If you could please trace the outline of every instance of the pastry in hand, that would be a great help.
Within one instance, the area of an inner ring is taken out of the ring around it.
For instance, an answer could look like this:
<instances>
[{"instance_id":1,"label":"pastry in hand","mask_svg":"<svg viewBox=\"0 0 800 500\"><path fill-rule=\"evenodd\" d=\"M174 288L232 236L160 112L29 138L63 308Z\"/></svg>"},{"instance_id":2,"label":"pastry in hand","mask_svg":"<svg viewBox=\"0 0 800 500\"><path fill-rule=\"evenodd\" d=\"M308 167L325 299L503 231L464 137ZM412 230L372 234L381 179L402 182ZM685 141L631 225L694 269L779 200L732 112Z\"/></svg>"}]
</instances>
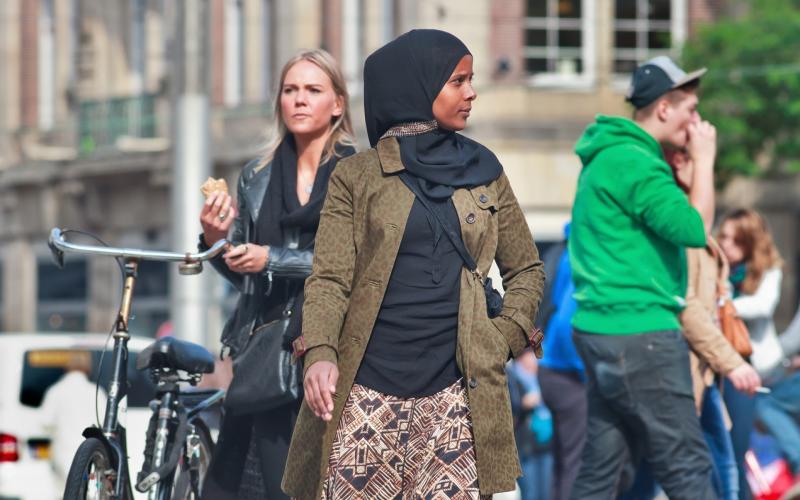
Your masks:
<instances>
[{"instance_id":1,"label":"pastry in hand","mask_svg":"<svg viewBox=\"0 0 800 500\"><path fill-rule=\"evenodd\" d=\"M201 185L201 191L207 199L213 192L217 191L222 192L228 195L228 188L227 183L224 178L216 179L210 177Z\"/></svg>"}]
</instances>

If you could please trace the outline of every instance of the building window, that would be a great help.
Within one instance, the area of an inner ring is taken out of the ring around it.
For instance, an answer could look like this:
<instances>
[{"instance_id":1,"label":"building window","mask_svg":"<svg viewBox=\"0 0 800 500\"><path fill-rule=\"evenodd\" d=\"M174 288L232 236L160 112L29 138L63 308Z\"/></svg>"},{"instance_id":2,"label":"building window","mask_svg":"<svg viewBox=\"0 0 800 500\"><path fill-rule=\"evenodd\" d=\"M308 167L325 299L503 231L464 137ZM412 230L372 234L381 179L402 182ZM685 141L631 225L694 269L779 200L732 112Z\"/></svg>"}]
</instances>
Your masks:
<instances>
[{"instance_id":1,"label":"building window","mask_svg":"<svg viewBox=\"0 0 800 500\"><path fill-rule=\"evenodd\" d=\"M225 67L224 100L227 107L235 107L240 105L242 100L244 79L243 74L243 49L244 45L243 40L244 33L243 24L243 0L225 0L224 9L224 63Z\"/></svg>"},{"instance_id":2,"label":"building window","mask_svg":"<svg viewBox=\"0 0 800 500\"><path fill-rule=\"evenodd\" d=\"M40 129L49 130L53 128L55 119L55 71L56 57L54 8L53 0L43 0L40 4L38 27L39 34L38 43L38 124Z\"/></svg>"},{"instance_id":3,"label":"building window","mask_svg":"<svg viewBox=\"0 0 800 500\"><path fill-rule=\"evenodd\" d=\"M391 42L397 35L399 31L397 27L397 12L398 6L396 0L381 0L381 45Z\"/></svg>"},{"instance_id":4,"label":"building window","mask_svg":"<svg viewBox=\"0 0 800 500\"><path fill-rule=\"evenodd\" d=\"M132 309L133 315L129 326L131 334L140 336L153 337L169 318L169 274L177 271L176 267L165 262L155 262L147 261L139 265L136 286L136 295L134 299Z\"/></svg>"},{"instance_id":5,"label":"building window","mask_svg":"<svg viewBox=\"0 0 800 500\"><path fill-rule=\"evenodd\" d=\"M528 0L525 27L525 70L531 77L534 84L551 85L591 85L594 77L594 64L595 2L591 0Z\"/></svg>"},{"instance_id":6,"label":"building window","mask_svg":"<svg viewBox=\"0 0 800 500\"><path fill-rule=\"evenodd\" d=\"M686 0L616 0L614 20L614 51L613 72L620 75L628 75L634 71L638 64L658 55L673 55L672 50L680 47L686 36Z\"/></svg>"},{"instance_id":7,"label":"building window","mask_svg":"<svg viewBox=\"0 0 800 500\"><path fill-rule=\"evenodd\" d=\"M129 326L129 330L132 335L147 337L154 337L158 331L165 332L171 330L169 322L170 316L170 278L178 273L177 266L166 262L148 261L142 261L137 269L137 276ZM165 250L169 249L166 242L168 238L166 233L158 231L148 232L141 234L129 234L119 240L116 244L126 247Z\"/></svg>"},{"instance_id":8,"label":"building window","mask_svg":"<svg viewBox=\"0 0 800 500\"><path fill-rule=\"evenodd\" d=\"M261 65L260 65L262 85L261 91L262 102L267 103L270 101L273 90L273 69L274 65L273 60L274 45L272 35L274 33L273 26L273 21L274 17L272 0L262 0L261 35L262 39L261 48Z\"/></svg>"},{"instance_id":9,"label":"building window","mask_svg":"<svg viewBox=\"0 0 800 500\"><path fill-rule=\"evenodd\" d=\"M62 269L48 261L40 261L37 266L37 331L59 331L80 332L85 331L88 291L88 284L87 263L85 259L77 258L70 258L67 265Z\"/></svg>"},{"instance_id":10,"label":"building window","mask_svg":"<svg viewBox=\"0 0 800 500\"><path fill-rule=\"evenodd\" d=\"M145 44L146 40L145 33L145 18L146 0L134 0L131 5L132 9L131 24L130 49L130 61L132 76L131 83L132 91L132 95L136 96L142 93L144 89L145 76Z\"/></svg>"},{"instance_id":11,"label":"building window","mask_svg":"<svg viewBox=\"0 0 800 500\"><path fill-rule=\"evenodd\" d=\"M362 0L343 0L342 5L342 67L350 95L360 95L362 90L362 76L364 36L364 21L363 17L364 7Z\"/></svg>"}]
</instances>

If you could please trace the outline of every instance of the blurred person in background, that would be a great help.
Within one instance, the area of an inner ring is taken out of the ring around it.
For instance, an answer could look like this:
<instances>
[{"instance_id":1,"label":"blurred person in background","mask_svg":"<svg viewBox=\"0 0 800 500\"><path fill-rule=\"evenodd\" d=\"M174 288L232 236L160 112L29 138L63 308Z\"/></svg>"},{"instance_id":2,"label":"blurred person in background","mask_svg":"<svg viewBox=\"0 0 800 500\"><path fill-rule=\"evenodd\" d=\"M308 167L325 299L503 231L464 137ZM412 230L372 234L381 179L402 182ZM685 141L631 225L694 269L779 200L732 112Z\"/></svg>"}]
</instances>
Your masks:
<instances>
[{"instance_id":1,"label":"blurred person in background","mask_svg":"<svg viewBox=\"0 0 800 500\"><path fill-rule=\"evenodd\" d=\"M522 500L548 500L550 496L553 459L551 451L553 438L553 420L550 412L542 399L542 394L537 377L538 363L534 353L528 349L520 356L508 364L506 370L513 416L515 435L522 471L522 476L519 480Z\"/></svg>"},{"instance_id":2,"label":"blurred person in background","mask_svg":"<svg viewBox=\"0 0 800 500\"><path fill-rule=\"evenodd\" d=\"M102 416L106 403L106 392L88 379L92 371L91 356L90 352L71 352L65 368L65 373L59 381L49 387L45 394L39 413L51 440L51 463L56 473L59 484L64 485L75 453L84 440L83 433L84 429L93 425L98 425L97 410Z\"/></svg>"},{"instance_id":3,"label":"blurred person in background","mask_svg":"<svg viewBox=\"0 0 800 500\"><path fill-rule=\"evenodd\" d=\"M572 337L573 331L571 321L577 305L573 297L574 289L568 251L570 226L568 222L564 228L565 245L561 247L555 270L548 278L550 293L546 293L541 308L549 308L552 312L545 321L544 355L539 363L538 378L544 403L552 415L553 427L552 449L553 457L553 475L550 500L567 500L579 470L586 433L587 405L584 366L576 350Z\"/></svg>"},{"instance_id":4,"label":"blurred person in background","mask_svg":"<svg viewBox=\"0 0 800 500\"><path fill-rule=\"evenodd\" d=\"M729 267L726 257L715 240L709 234L706 248L687 248L688 272L688 286L686 294L686 306L681 315L682 329L691 349L691 363L695 400L700 417L701 426L711 453L715 468L715 487L722 500L735 500L739 494L738 471L720 392L715 380L715 374L725 378L738 390L751 396L761 383L761 379L753 367L743 359L723 335L719 325L719 307L721 290L726 290L729 273ZM677 182L686 192L690 192L693 180L693 161L684 151L672 151L666 156L674 171Z\"/></svg>"},{"instance_id":5,"label":"blurred person in background","mask_svg":"<svg viewBox=\"0 0 800 500\"><path fill-rule=\"evenodd\" d=\"M795 478L795 482L800 483L800 428L798 424L800 420L800 347L800 308L787 328L779 337L784 356L783 364L785 371L774 380L770 380L767 384L772 391L768 394L759 394L756 398L756 417L776 440ZM796 493L800 498L800 487Z\"/></svg>"},{"instance_id":6,"label":"blurred person in background","mask_svg":"<svg viewBox=\"0 0 800 500\"><path fill-rule=\"evenodd\" d=\"M294 300L289 333L294 337L300 336L304 280L267 272L268 262L290 261L304 263L309 275L318 224L330 177L339 159L354 154L353 137L345 81L334 59L324 50L302 51L286 63L281 72L274 111L276 131L264 155L249 162L244 168L238 180L236 206L229 194L217 192L208 197L200 215L203 230L199 247L203 251L233 230L229 239L234 245L222 256L211 261L215 269L238 289L240 296L236 309L223 330L221 342L234 359L245 346L254 329L281 317L285 306L290 300ZM260 496L272 499L287 498L279 488L293 428L300 405L299 399L278 408L252 413L242 411L226 412L203 492L204 499L237 498L250 445L253 441L265 490Z\"/></svg>"},{"instance_id":7,"label":"blurred person in background","mask_svg":"<svg viewBox=\"0 0 800 500\"><path fill-rule=\"evenodd\" d=\"M581 500L614 498L626 485L620 484L627 466L645 459L657 480L672 500L697 500L717 498L712 485L713 465L695 412L687 344L681 332L678 314L683 310L686 281L686 247L703 248L714 216L713 166L716 153L716 130L699 118L697 88L703 69L688 74L663 55L640 65L634 73L627 99L635 108L633 119L599 115L575 146L583 165L573 207L569 250L578 307L573 318L575 344L584 363L588 384L588 424L581 468L570 498ZM662 153L664 147L686 148L694 161L694 180L688 199L678 186Z\"/></svg>"},{"instance_id":8,"label":"blurred person in background","mask_svg":"<svg viewBox=\"0 0 800 500\"><path fill-rule=\"evenodd\" d=\"M782 261L765 220L760 214L751 209L738 209L724 216L721 222L718 236L719 244L730 265L730 281L734 306L748 327L753 353L749 361L767 385L777 377L782 369L783 352L772 317L779 302L782 276ZM746 477L744 457L748 449L755 419L755 400L750 394L738 390L730 380L726 380L723 392L725 403L732 419L731 435L739 474L739 499L749 500L752 496Z\"/></svg>"},{"instance_id":9,"label":"blurred person in background","mask_svg":"<svg viewBox=\"0 0 800 500\"><path fill-rule=\"evenodd\" d=\"M772 391L767 394L757 394L755 403L757 419L775 440L789 466L795 482L800 486L800 428L798 424L800 420L800 357L795 353L791 358L784 360L785 372L782 376L766 384ZM794 493L800 497L800 487L796 487Z\"/></svg>"}]
</instances>

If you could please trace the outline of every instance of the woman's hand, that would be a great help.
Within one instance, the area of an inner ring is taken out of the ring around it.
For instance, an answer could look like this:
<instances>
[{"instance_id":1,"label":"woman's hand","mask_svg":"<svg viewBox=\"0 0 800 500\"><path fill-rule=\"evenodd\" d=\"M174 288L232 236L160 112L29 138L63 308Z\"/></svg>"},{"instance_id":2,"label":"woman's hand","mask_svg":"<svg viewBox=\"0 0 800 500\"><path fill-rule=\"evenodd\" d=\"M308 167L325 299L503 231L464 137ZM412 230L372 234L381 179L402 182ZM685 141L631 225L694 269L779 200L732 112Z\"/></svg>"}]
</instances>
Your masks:
<instances>
[{"instance_id":1,"label":"woman's hand","mask_svg":"<svg viewBox=\"0 0 800 500\"><path fill-rule=\"evenodd\" d=\"M748 363L743 363L728 373L727 377L737 390L748 394L752 396L756 390L762 383L760 377L753 367Z\"/></svg>"},{"instance_id":2,"label":"woman's hand","mask_svg":"<svg viewBox=\"0 0 800 500\"><path fill-rule=\"evenodd\" d=\"M249 243L246 243L235 247L224 254L224 260L229 269L235 272L242 273L257 273L263 271L268 261L269 251L267 246L261 246Z\"/></svg>"},{"instance_id":3,"label":"woman's hand","mask_svg":"<svg viewBox=\"0 0 800 500\"><path fill-rule=\"evenodd\" d=\"M205 243L210 247L219 240L226 237L236 215L236 211L232 204L232 197L226 193L215 191L206 199L200 215L200 220L203 230Z\"/></svg>"},{"instance_id":4,"label":"woman's hand","mask_svg":"<svg viewBox=\"0 0 800 500\"><path fill-rule=\"evenodd\" d=\"M304 378L304 396L309 407L314 413L318 417L327 422L331 420L334 407L333 396L338 378L339 374L337 365L329 361L318 361L310 366L307 371Z\"/></svg>"}]
</instances>

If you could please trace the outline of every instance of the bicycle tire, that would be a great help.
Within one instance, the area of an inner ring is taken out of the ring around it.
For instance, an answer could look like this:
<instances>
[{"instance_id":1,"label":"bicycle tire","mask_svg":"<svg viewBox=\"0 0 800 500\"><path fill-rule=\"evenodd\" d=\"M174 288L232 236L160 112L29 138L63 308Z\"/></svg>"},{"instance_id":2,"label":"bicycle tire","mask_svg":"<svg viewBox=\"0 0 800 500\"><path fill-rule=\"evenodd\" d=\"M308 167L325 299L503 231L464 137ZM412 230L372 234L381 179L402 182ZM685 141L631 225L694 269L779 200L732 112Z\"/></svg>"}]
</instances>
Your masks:
<instances>
[{"instance_id":1,"label":"bicycle tire","mask_svg":"<svg viewBox=\"0 0 800 500\"><path fill-rule=\"evenodd\" d=\"M109 474L109 470L116 474L112 459L104 443L96 438L87 438L78 448L72 461L65 485L64 498L71 500L104 500L114 498L114 478Z\"/></svg>"},{"instance_id":2,"label":"bicycle tire","mask_svg":"<svg viewBox=\"0 0 800 500\"><path fill-rule=\"evenodd\" d=\"M198 489L201 494L204 481L209 468L215 445L211 437L210 432L204 422L198 418L192 421L200 440L199 446L200 458L200 465L197 472ZM178 465L174 479L171 500L199 500L194 495L191 485L192 483L192 472L185 460L185 453L182 453L182 458Z\"/></svg>"}]
</instances>

